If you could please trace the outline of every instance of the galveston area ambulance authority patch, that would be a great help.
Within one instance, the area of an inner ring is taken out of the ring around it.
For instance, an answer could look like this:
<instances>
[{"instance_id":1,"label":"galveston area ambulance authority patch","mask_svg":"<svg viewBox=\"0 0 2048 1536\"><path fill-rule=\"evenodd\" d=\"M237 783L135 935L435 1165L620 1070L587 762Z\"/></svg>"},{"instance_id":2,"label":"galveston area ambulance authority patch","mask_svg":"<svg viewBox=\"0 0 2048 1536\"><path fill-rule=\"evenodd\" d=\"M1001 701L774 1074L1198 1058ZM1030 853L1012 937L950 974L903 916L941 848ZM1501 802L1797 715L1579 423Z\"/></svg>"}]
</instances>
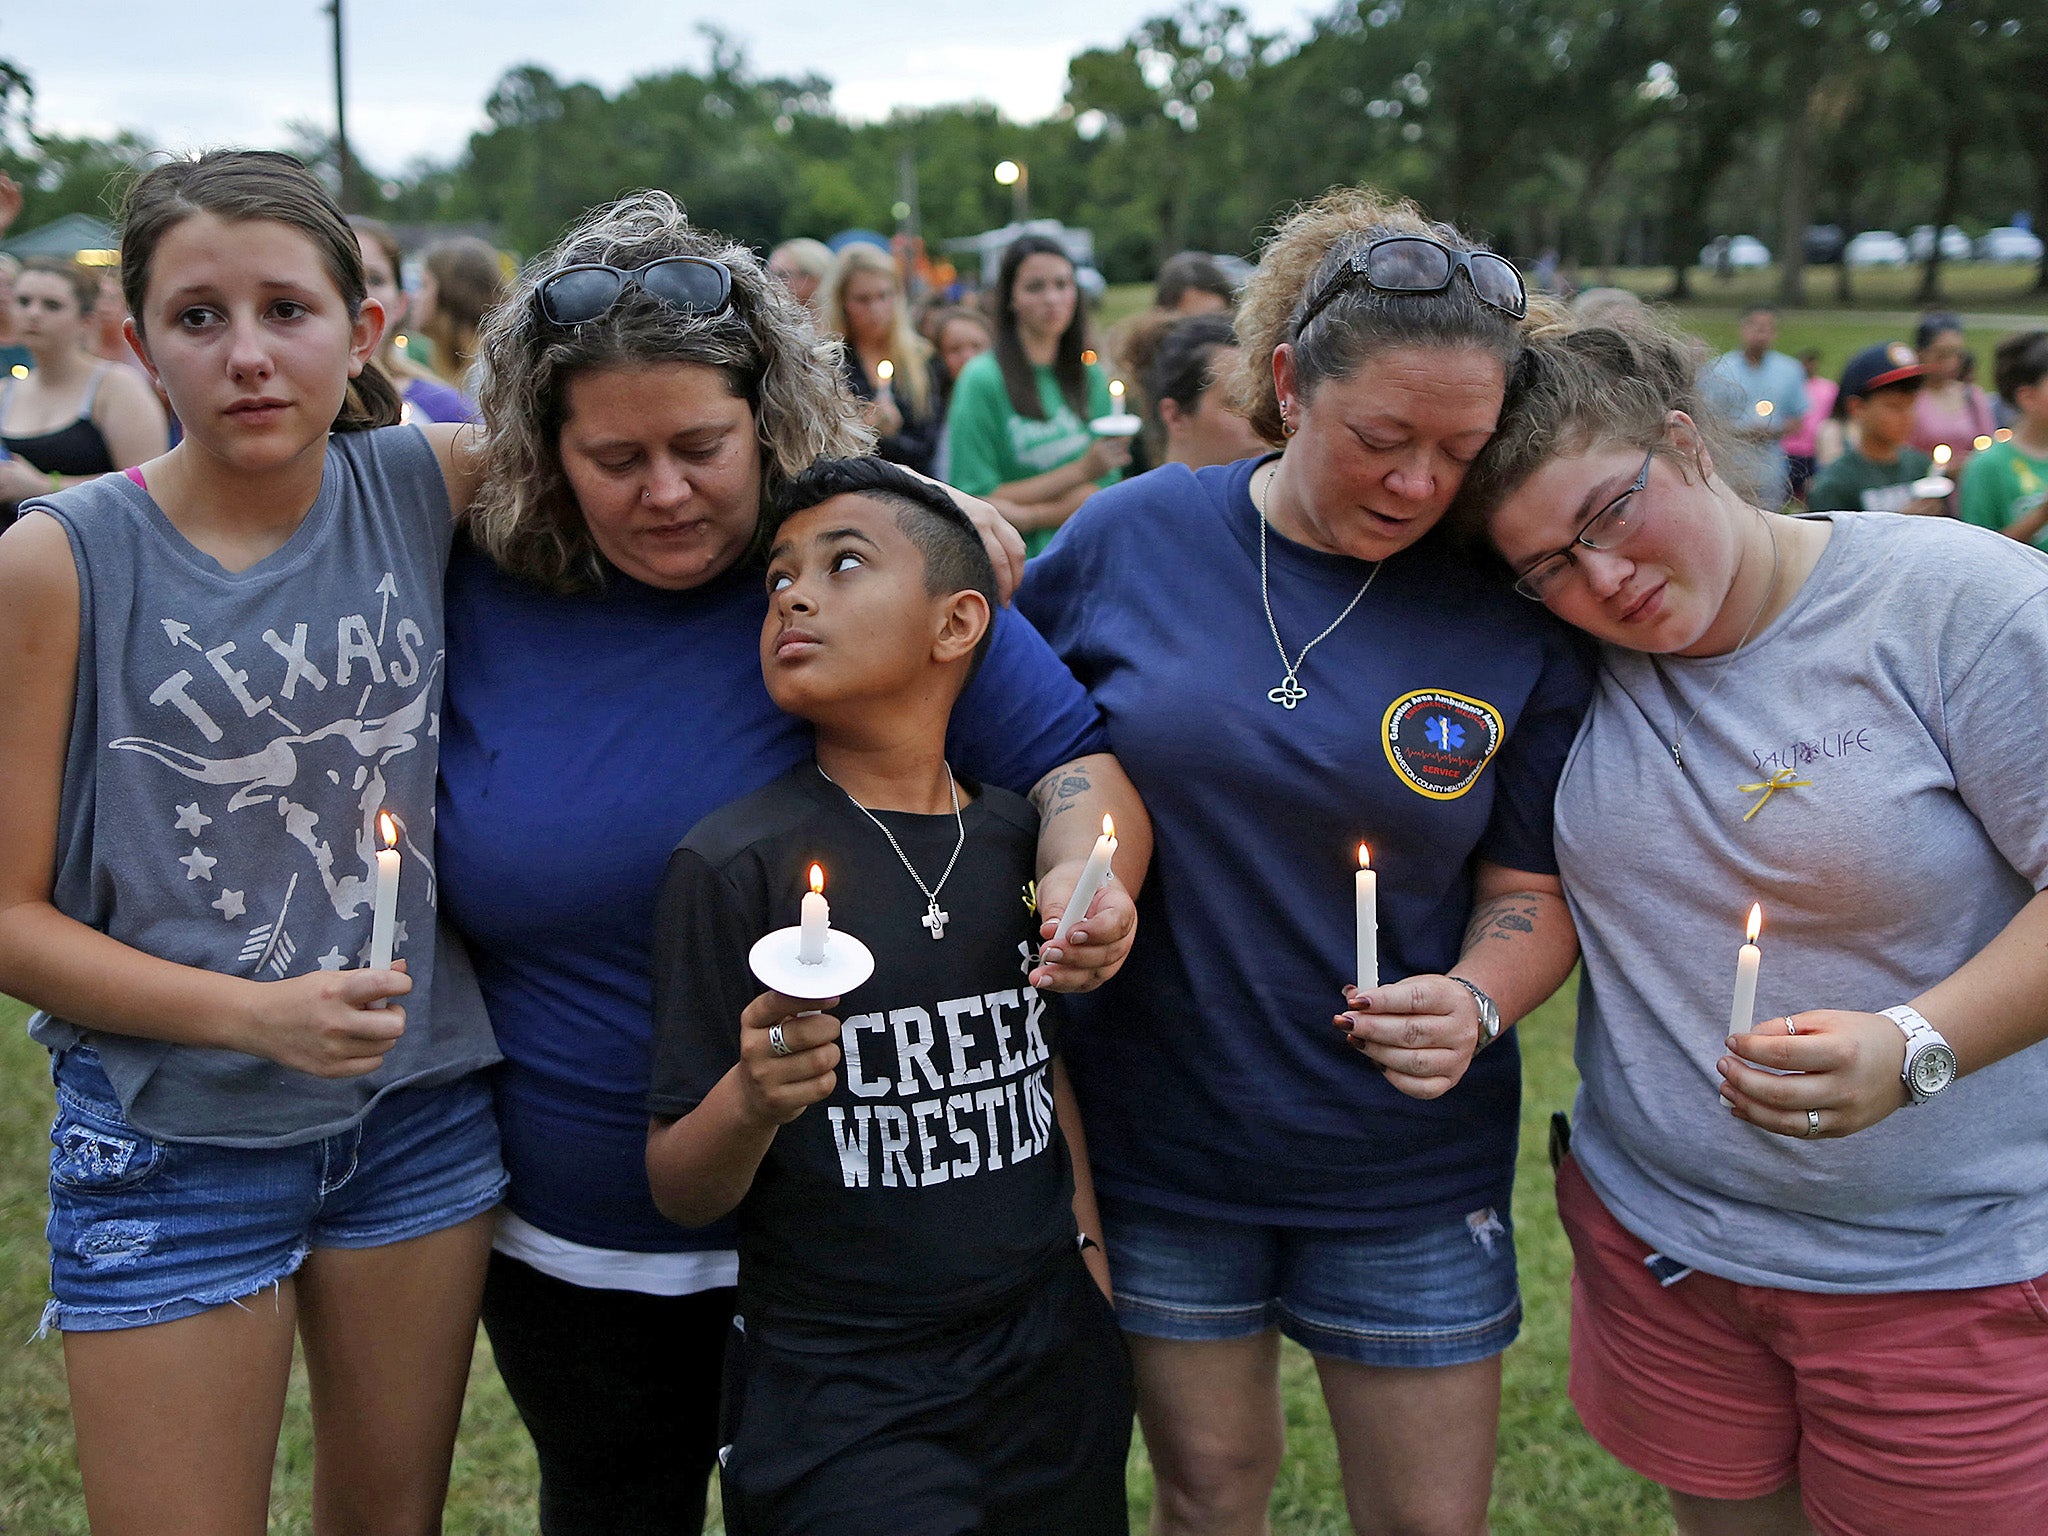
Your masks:
<instances>
[{"instance_id":1,"label":"galveston area ambulance authority patch","mask_svg":"<svg viewBox=\"0 0 2048 1536\"><path fill-rule=\"evenodd\" d=\"M1502 742L1505 727L1496 708L1481 700L1445 690L1427 689L1406 693L1391 704L1383 719L1383 746L1390 764L1408 786L1428 798L1446 800L1458 798L1470 789Z\"/></svg>"}]
</instances>

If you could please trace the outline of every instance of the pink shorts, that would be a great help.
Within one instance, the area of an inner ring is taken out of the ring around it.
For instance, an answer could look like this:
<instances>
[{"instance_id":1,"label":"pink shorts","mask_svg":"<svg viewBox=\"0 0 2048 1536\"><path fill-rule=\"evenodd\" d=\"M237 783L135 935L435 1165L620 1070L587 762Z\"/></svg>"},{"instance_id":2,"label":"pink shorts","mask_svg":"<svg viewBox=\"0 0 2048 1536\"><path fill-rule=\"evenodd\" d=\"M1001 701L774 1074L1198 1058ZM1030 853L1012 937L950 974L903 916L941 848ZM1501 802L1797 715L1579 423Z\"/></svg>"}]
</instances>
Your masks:
<instances>
[{"instance_id":1,"label":"pink shorts","mask_svg":"<svg viewBox=\"0 0 2048 1536\"><path fill-rule=\"evenodd\" d=\"M1823 1536L2032 1536L2048 1531L2048 1278L1980 1289L1860 1295L1820 1294L1746 1285L1696 1272L1664 1288L1642 1262L1652 1249L1619 1225L1569 1157L1557 1176L1558 1209L1574 1252L1569 1394L1591 1436L1623 1463L1669 1489L1710 1500L1759 1498L1798 1480L1808 1518Z\"/></svg>"}]
</instances>

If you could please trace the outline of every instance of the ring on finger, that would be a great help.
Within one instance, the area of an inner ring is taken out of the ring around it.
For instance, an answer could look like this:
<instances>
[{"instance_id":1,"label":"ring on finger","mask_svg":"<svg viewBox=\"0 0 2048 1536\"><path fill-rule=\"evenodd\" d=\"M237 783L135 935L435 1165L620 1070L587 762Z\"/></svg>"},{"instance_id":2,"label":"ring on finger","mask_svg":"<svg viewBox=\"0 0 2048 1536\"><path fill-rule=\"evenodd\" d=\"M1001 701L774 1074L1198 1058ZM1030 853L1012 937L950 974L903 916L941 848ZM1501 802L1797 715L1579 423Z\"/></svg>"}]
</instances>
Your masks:
<instances>
[{"instance_id":1,"label":"ring on finger","mask_svg":"<svg viewBox=\"0 0 2048 1536\"><path fill-rule=\"evenodd\" d=\"M769 1029L769 1043L773 1054L779 1057L786 1057L793 1054L793 1049L786 1041L781 1024L776 1024Z\"/></svg>"},{"instance_id":2,"label":"ring on finger","mask_svg":"<svg viewBox=\"0 0 2048 1536\"><path fill-rule=\"evenodd\" d=\"M1819 1110L1810 1108L1807 1112L1807 1129L1804 1135L1809 1139L1821 1135L1821 1123Z\"/></svg>"}]
</instances>

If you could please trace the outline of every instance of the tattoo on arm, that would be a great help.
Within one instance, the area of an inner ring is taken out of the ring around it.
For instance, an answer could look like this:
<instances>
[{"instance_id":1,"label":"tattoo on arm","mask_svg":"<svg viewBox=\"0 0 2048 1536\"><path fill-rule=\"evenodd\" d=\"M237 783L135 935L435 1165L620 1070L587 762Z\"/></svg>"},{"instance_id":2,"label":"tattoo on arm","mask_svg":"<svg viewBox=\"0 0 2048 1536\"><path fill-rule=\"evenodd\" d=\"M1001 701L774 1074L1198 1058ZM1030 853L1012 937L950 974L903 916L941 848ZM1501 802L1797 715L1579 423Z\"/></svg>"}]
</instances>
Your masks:
<instances>
[{"instance_id":1,"label":"tattoo on arm","mask_svg":"<svg viewBox=\"0 0 2048 1536\"><path fill-rule=\"evenodd\" d=\"M1475 910L1466 930L1463 947L1468 950L1487 939L1513 940L1517 935L1533 933L1541 912L1540 901L1532 895L1511 893L1488 901Z\"/></svg>"},{"instance_id":2,"label":"tattoo on arm","mask_svg":"<svg viewBox=\"0 0 2048 1536\"><path fill-rule=\"evenodd\" d=\"M1042 778L1031 792L1029 798L1040 814L1042 827L1058 816L1074 808L1080 797L1090 792L1093 787L1092 780L1086 771L1072 765L1063 765Z\"/></svg>"}]
</instances>

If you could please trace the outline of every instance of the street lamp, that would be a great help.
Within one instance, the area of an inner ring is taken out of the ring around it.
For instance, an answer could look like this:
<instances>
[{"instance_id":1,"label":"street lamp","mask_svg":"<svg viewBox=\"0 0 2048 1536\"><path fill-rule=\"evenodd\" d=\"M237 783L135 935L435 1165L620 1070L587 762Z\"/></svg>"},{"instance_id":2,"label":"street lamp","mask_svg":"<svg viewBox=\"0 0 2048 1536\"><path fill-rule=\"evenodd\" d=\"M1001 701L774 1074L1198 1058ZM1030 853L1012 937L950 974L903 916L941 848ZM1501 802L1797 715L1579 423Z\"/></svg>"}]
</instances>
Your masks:
<instances>
[{"instance_id":1,"label":"street lamp","mask_svg":"<svg viewBox=\"0 0 2048 1536\"><path fill-rule=\"evenodd\" d=\"M1029 220L1029 175L1027 165L1006 158L994 167L993 176L998 184L1012 188L1013 194L1013 215L1015 222L1022 224Z\"/></svg>"}]
</instances>

